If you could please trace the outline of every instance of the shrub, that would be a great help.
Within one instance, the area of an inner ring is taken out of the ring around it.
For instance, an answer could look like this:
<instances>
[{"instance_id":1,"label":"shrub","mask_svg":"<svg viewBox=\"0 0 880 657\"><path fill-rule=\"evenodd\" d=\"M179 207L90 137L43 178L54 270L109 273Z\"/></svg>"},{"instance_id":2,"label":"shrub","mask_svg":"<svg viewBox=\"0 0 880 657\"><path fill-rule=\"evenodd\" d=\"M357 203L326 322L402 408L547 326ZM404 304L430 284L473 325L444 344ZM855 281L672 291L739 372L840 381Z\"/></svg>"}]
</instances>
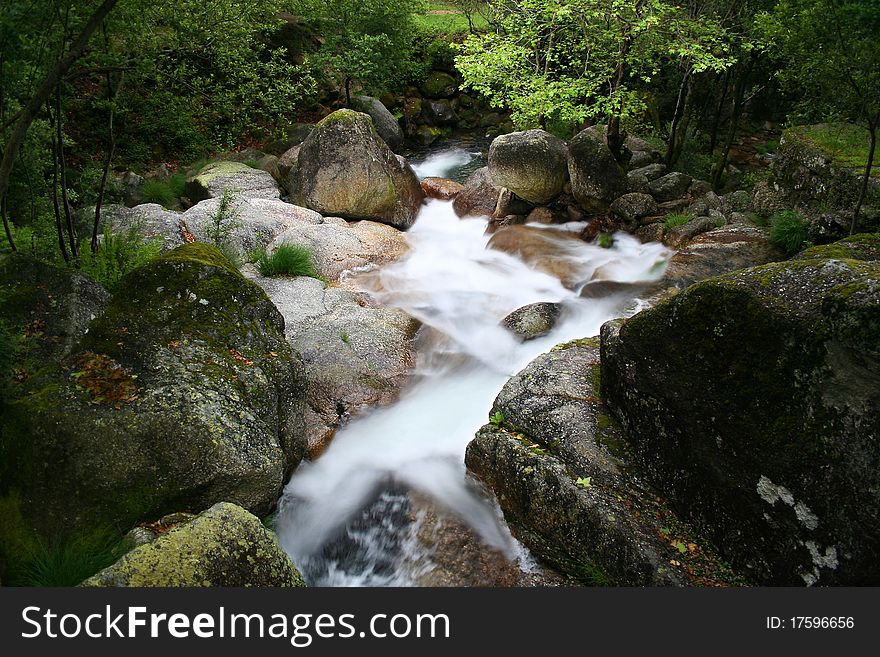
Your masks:
<instances>
[{"instance_id":1,"label":"shrub","mask_svg":"<svg viewBox=\"0 0 880 657\"><path fill-rule=\"evenodd\" d=\"M133 225L122 231L114 233L108 224L105 229L97 251L92 253L87 240L83 241L80 248L80 269L91 276L112 292L124 275L161 254L162 243L160 238L148 238L142 235L140 225Z\"/></svg>"},{"instance_id":2,"label":"shrub","mask_svg":"<svg viewBox=\"0 0 880 657\"><path fill-rule=\"evenodd\" d=\"M614 237L609 233L602 232L598 234L597 243L599 247L607 249L610 248L614 245Z\"/></svg>"},{"instance_id":3,"label":"shrub","mask_svg":"<svg viewBox=\"0 0 880 657\"><path fill-rule=\"evenodd\" d=\"M270 255L263 251L257 255L256 262L259 271L262 276L304 276L319 278L314 265L311 252L305 247L298 245L290 245L286 244L281 246Z\"/></svg>"},{"instance_id":4,"label":"shrub","mask_svg":"<svg viewBox=\"0 0 880 657\"><path fill-rule=\"evenodd\" d=\"M237 193L229 189L224 189L216 211L209 215L210 222L205 232L209 242L216 246L236 267L240 267L242 263L241 257L230 241L231 234L242 225L240 217L240 209L238 204Z\"/></svg>"},{"instance_id":5,"label":"shrub","mask_svg":"<svg viewBox=\"0 0 880 657\"><path fill-rule=\"evenodd\" d=\"M679 213L672 213L666 216L664 223L666 229L671 229L685 224L690 221L691 217L685 214Z\"/></svg>"},{"instance_id":6,"label":"shrub","mask_svg":"<svg viewBox=\"0 0 880 657\"><path fill-rule=\"evenodd\" d=\"M794 211L788 210L773 215L770 220L770 240L779 247L789 256L793 255L803 249L808 237L807 226L801 217Z\"/></svg>"}]
</instances>

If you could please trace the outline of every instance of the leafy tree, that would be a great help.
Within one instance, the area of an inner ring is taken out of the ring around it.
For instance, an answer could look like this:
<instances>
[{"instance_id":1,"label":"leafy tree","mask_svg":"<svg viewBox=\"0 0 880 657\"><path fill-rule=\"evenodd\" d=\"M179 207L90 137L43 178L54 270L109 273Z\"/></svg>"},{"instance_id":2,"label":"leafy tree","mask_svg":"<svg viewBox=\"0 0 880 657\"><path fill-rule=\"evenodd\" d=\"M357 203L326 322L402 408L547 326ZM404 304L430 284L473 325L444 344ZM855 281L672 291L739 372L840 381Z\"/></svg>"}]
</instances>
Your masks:
<instances>
[{"instance_id":1,"label":"leafy tree","mask_svg":"<svg viewBox=\"0 0 880 657\"><path fill-rule=\"evenodd\" d=\"M803 90L809 101L822 103L847 119L866 125L870 136L870 145L860 192L852 215L851 232L857 232L861 208L867 193L876 147L878 127L880 120L880 0L780 0L772 12L763 17L762 26L787 65L780 73L782 80L792 88Z\"/></svg>"},{"instance_id":2,"label":"leafy tree","mask_svg":"<svg viewBox=\"0 0 880 657\"><path fill-rule=\"evenodd\" d=\"M690 75L726 69L732 62L726 53L725 31L711 18L690 16L678 3L659 0L491 0L496 32L469 37L456 60L466 85L488 96L496 106L508 106L518 127L545 126L555 122L578 124L588 119L608 122L608 144L618 155L626 137L621 131L621 120L643 113L646 107L642 90L668 62L685 62Z\"/></svg>"},{"instance_id":3,"label":"leafy tree","mask_svg":"<svg viewBox=\"0 0 880 657\"><path fill-rule=\"evenodd\" d=\"M294 0L294 8L301 17L317 24L323 39L320 49L311 56L311 65L345 90L346 102L350 103L353 83L358 82L368 89L374 90L386 85L400 83L410 76L417 67L413 60L415 27L412 16L425 10L424 0Z\"/></svg>"}]
</instances>

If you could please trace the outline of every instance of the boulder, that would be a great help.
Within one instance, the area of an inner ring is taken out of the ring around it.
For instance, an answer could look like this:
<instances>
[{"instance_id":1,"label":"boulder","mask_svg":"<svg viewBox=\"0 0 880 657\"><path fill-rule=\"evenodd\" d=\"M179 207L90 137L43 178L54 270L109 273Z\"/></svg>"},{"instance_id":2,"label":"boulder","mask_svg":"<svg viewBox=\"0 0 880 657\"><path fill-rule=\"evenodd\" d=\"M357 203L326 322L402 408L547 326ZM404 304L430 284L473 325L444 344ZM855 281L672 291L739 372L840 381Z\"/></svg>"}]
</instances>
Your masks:
<instances>
[{"instance_id":1,"label":"boulder","mask_svg":"<svg viewBox=\"0 0 880 657\"><path fill-rule=\"evenodd\" d=\"M572 139L569 145L568 166L573 196L585 210L595 213L605 212L612 201L627 192L627 178L609 149L601 130L593 127L582 131Z\"/></svg>"},{"instance_id":2,"label":"boulder","mask_svg":"<svg viewBox=\"0 0 880 657\"><path fill-rule=\"evenodd\" d=\"M446 72L438 71L430 71L426 77L420 88L421 93L427 98L434 99L451 98L458 90L458 85L454 77Z\"/></svg>"},{"instance_id":3,"label":"boulder","mask_svg":"<svg viewBox=\"0 0 880 657\"><path fill-rule=\"evenodd\" d=\"M488 167L483 167L472 173L465 183L463 188L456 197L453 203L453 208L458 217L481 216L490 216L494 213L501 190L493 181L489 173Z\"/></svg>"},{"instance_id":4,"label":"boulder","mask_svg":"<svg viewBox=\"0 0 880 657\"><path fill-rule=\"evenodd\" d=\"M19 341L15 365L24 371L35 370L51 362L57 362L71 354L93 320L102 314L110 299L103 287L88 277L74 270L62 269L33 259L21 253L14 253L0 260L0 316L7 330L24 338Z\"/></svg>"},{"instance_id":5,"label":"boulder","mask_svg":"<svg viewBox=\"0 0 880 657\"><path fill-rule=\"evenodd\" d=\"M509 189L502 188L499 194L494 211L492 215L495 219L512 215L528 215L533 209L533 204L520 198Z\"/></svg>"},{"instance_id":6,"label":"boulder","mask_svg":"<svg viewBox=\"0 0 880 657\"><path fill-rule=\"evenodd\" d=\"M667 168L665 164L659 163L654 163L633 169L628 173L638 175L640 174L645 176L649 182L653 181L661 177L667 173Z\"/></svg>"},{"instance_id":7,"label":"boulder","mask_svg":"<svg viewBox=\"0 0 880 657\"><path fill-rule=\"evenodd\" d=\"M291 174L293 170L297 165L301 144L297 144L286 151L278 158L278 173L281 186L289 193L289 186L291 178Z\"/></svg>"},{"instance_id":8,"label":"boulder","mask_svg":"<svg viewBox=\"0 0 880 657\"><path fill-rule=\"evenodd\" d=\"M775 214L784 210L789 206L786 192L781 188L776 185L766 181L760 181L754 186L752 194L752 204L754 209L758 214L768 218Z\"/></svg>"},{"instance_id":9,"label":"boulder","mask_svg":"<svg viewBox=\"0 0 880 657\"><path fill-rule=\"evenodd\" d=\"M734 566L764 585L870 585L880 583L880 489L876 486L880 455L880 414L880 262L838 256L858 256L863 246L836 248L814 250L807 258L750 268L707 280L620 324L606 324L602 332L602 391L607 404L622 422L637 463L649 480L664 491L673 507L696 524ZM858 241L879 244L877 236L865 236Z\"/></svg>"},{"instance_id":10,"label":"boulder","mask_svg":"<svg viewBox=\"0 0 880 657\"><path fill-rule=\"evenodd\" d=\"M133 207L144 202L144 191L145 179L141 176L132 171L127 171L122 178L123 201L127 207Z\"/></svg>"},{"instance_id":11,"label":"boulder","mask_svg":"<svg viewBox=\"0 0 880 657\"><path fill-rule=\"evenodd\" d=\"M691 241L696 236L712 230L716 227L715 223L715 219L707 216L693 218L684 224L667 230L664 236L663 242L668 246L675 249L683 247Z\"/></svg>"},{"instance_id":12,"label":"boulder","mask_svg":"<svg viewBox=\"0 0 880 657\"><path fill-rule=\"evenodd\" d=\"M435 177L429 177L422 180L421 185L423 191L426 197L442 200L452 200L464 189L464 185L455 181L443 178Z\"/></svg>"},{"instance_id":13,"label":"boulder","mask_svg":"<svg viewBox=\"0 0 880 657\"><path fill-rule=\"evenodd\" d=\"M648 194L649 190L649 180L644 174L639 171L631 171L627 173L627 190L631 193L637 193Z\"/></svg>"},{"instance_id":14,"label":"boulder","mask_svg":"<svg viewBox=\"0 0 880 657\"><path fill-rule=\"evenodd\" d=\"M688 245L673 256L667 268L665 279L666 285L683 288L702 280L736 270L765 264L784 259L786 255L770 241L767 231L753 226L735 225L711 230L692 239Z\"/></svg>"},{"instance_id":15,"label":"boulder","mask_svg":"<svg viewBox=\"0 0 880 657\"><path fill-rule=\"evenodd\" d=\"M559 303L540 302L527 305L512 312L502 320L502 324L523 341L539 338L550 333L558 321L562 312L562 307Z\"/></svg>"},{"instance_id":16,"label":"boulder","mask_svg":"<svg viewBox=\"0 0 880 657\"><path fill-rule=\"evenodd\" d=\"M274 506L285 481L304 453L302 367L284 338L284 320L260 288L244 279L216 248L201 244L187 244L127 274L111 302L61 364L44 368L18 385L6 409L0 444L0 496L14 492L20 500L20 512L41 536L61 535L100 525L127 526L183 508L199 510L226 499L262 515Z\"/></svg>"},{"instance_id":17,"label":"boulder","mask_svg":"<svg viewBox=\"0 0 880 657\"><path fill-rule=\"evenodd\" d=\"M691 185L692 179L689 175L679 172L673 172L664 175L654 180L649 183L649 192L657 201L662 202L672 201L685 195Z\"/></svg>"},{"instance_id":18,"label":"boulder","mask_svg":"<svg viewBox=\"0 0 880 657\"><path fill-rule=\"evenodd\" d=\"M307 247L311 253L317 273L329 281L338 282L343 273L362 268L379 266L396 260L409 249L403 232L387 225L369 221L350 223L340 219L338 223L327 217L319 223L302 222L288 228L279 234L269 246L268 251L273 251L283 244L294 244Z\"/></svg>"},{"instance_id":19,"label":"boulder","mask_svg":"<svg viewBox=\"0 0 880 657\"><path fill-rule=\"evenodd\" d=\"M374 407L391 403L397 399L415 361L414 335L420 324L398 308L376 308L365 295L340 288L331 287L317 279L300 277L291 279L258 277L254 280L263 288L285 319L285 335L295 351L304 359L308 407L306 424L309 452L314 457L325 447L339 426L351 417Z\"/></svg>"},{"instance_id":20,"label":"boulder","mask_svg":"<svg viewBox=\"0 0 880 657\"><path fill-rule=\"evenodd\" d=\"M610 207L612 212L627 222L633 222L645 217L657 214L659 211L659 207L653 197L647 194L641 193L629 193L620 197L613 202Z\"/></svg>"},{"instance_id":21,"label":"boulder","mask_svg":"<svg viewBox=\"0 0 880 657\"><path fill-rule=\"evenodd\" d=\"M207 199L223 197L224 193L231 193L244 198L257 198L278 199L281 195L278 184L270 173L249 166L240 162L219 161L207 164L193 177L187 180L185 193L195 203Z\"/></svg>"},{"instance_id":22,"label":"boulder","mask_svg":"<svg viewBox=\"0 0 880 657\"><path fill-rule=\"evenodd\" d=\"M338 216L352 220L363 219L385 223L405 230L414 222L424 197L419 182L411 168L399 160L378 135L369 116L350 110L339 110L322 119L302 144L296 166L291 175L291 198L298 204L316 211L323 215Z\"/></svg>"},{"instance_id":23,"label":"boulder","mask_svg":"<svg viewBox=\"0 0 880 657\"><path fill-rule=\"evenodd\" d=\"M458 118L454 109L448 100L443 99L441 100L426 100L422 102L421 110L423 119L428 125L435 126L446 126L457 122Z\"/></svg>"},{"instance_id":24,"label":"boulder","mask_svg":"<svg viewBox=\"0 0 880 657\"><path fill-rule=\"evenodd\" d=\"M302 577L278 543L273 533L264 527L258 518L239 506L223 502L214 505L193 519L178 525L149 543L136 547L118 561L83 582L83 587L305 587Z\"/></svg>"},{"instance_id":25,"label":"boulder","mask_svg":"<svg viewBox=\"0 0 880 657\"><path fill-rule=\"evenodd\" d=\"M654 163L655 159L654 155L648 151L637 150L632 152L632 155L629 162L629 166L635 168L640 168Z\"/></svg>"},{"instance_id":26,"label":"boulder","mask_svg":"<svg viewBox=\"0 0 880 657\"><path fill-rule=\"evenodd\" d=\"M465 459L468 470L493 491L514 533L537 557L588 585L684 585L697 583L695 563L711 563L686 526L665 509L657 494L630 475L619 428L599 398L598 340L592 339L561 345L537 358L505 385L492 406L493 424L484 426L467 448Z\"/></svg>"},{"instance_id":27,"label":"boulder","mask_svg":"<svg viewBox=\"0 0 880 657\"><path fill-rule=\"evenodd\" d=\"M506 188L519 197L535 205L547 204L561 193L567 178L567 147L564 141L543 130L536 129L523 132L516 132L498 136L491 143L488 156L489 175L497 186Z\"/></svg>"},{"instance_id":28,"label":"boulder","mask_svg":"<svg viewBox=\"0 0 880 657\"><path fill-rule=\"evenodd\" d=\"M397 120L380 100L374 97L366 96L355 96L352 100L352 109L367 114L372 118L374 126L379 135L392 151L396 152L402 147L404 139L403 131Z\"/></svg>"}]
</instances>

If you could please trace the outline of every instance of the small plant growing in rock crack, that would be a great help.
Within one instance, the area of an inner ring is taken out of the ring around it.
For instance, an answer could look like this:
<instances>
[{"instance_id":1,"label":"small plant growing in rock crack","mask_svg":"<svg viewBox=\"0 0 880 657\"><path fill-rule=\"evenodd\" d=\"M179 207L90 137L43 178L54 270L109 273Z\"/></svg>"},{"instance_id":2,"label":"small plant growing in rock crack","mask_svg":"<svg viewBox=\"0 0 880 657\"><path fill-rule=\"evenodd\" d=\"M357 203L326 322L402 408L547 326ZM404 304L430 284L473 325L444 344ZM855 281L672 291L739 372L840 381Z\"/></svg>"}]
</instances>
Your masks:
<instances>
[{"instance_id":1,"label":"small plant growing in rock crack","mask_svg":"<svg viewBox=\"0 0 880 657\"><path fill-rule=\"evenodd\" d=\"M496 413L492 414L489 418L490 423L497 428L501 428L504 423L505 417L502 411L497 411Z\"/></svg>"},{"instance_id":2,"label":"small plant growing in rock crack","mask_svg":"<svg viewBox=\"0 0 880 657\"><path fill-rule=\"evenodd\" d=\"M597 241L598 246L606 249L611 248L614 244L614 237L609 233L602 232L604 233L599 233Z\"/></svg>"},{"instance_id":3,"label":"small plant growing in rock crack","mask_svg":"<svg viewBox=\"0 0 880 657\"><path fill-rule=\"evenodd\" d=\"M691 219L688 215L680 213L671 213L666 216L664 223L666 229L670 229L686 224Z\"/></svg>"},{"instance_id":4,"label":"small plant growing in rock crack","mask_svg":"<svg viewBox=\"0 0 880 657\"><path fill-rule=\"evenodd\" d=\"M266 277L277 276L304 276L321 279L314 266L311 252L304 246L288 244L284 244L269 255L264 249L253 254L256 265L261 275Z\"/></svg>"},{"instance_id":5,"label":"small plant growing in rock crack","mask_svg":"<svg viewBox=\"0 0 880 657\"><path fill-rule=\"evenodd\" d=\"M592 486L591 481L591 477L580 477L575 480L575 484L583 488L591 488Z\"/></svg>"},{"instance_id":6,"label":"small plant growing in rock crack","mask_svg":"<svg viewBox=\"0 0 880 657\"><path fill-rule=\"evenodd\" d=\"M348 334L344 332L340 335L341 340L346 344L350 344L350 338Z\"/></svg>"},{"instance_id":7,"label":"small plant growing in rock crack","mask_svg":"<svg viewBox=\"0 0 880 657\"><path fill-rule=\"evenodd\" d=\"M237 267L241 265L241 259L238 253L229 240L236 229L242 227L241 212L238 202L238 193L228 188L223 191L216 210L208 215L209 222L205 231L207 239L221 250L226 257Z\"/></svg>"}]
</instances>

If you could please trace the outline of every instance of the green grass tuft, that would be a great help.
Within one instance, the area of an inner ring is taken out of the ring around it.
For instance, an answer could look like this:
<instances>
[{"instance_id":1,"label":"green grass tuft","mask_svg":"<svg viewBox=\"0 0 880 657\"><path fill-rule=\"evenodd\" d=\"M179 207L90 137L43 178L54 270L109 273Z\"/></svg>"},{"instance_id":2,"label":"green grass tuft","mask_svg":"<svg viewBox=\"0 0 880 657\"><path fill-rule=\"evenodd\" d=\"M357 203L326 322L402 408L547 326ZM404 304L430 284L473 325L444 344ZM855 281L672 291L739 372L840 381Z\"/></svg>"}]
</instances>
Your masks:
<instances>
[{"instance_id":1,"label":"green grass tuft","mask_svg":"<svg viewBox=\"0 0 880 657\"><path fill-rule=\"evenodd\" d=\"M185 177L181 174L175 174L168 181L146 180L144 183L142 192L145 203L156 203L161 205L166 208L173 207L178 204L180 197L184 195L185 181Z\"/></svg>"},{"instance_id":2,"label":"green grass tuft","mask_svg":"<svg viewBox=\"0 0 880 657\"><path fill-rule=\"evenodd\" d=\"M281 246L271 254L267 254L265 251L258 253L255 261L260 274L267 277L276 276L306 276L314 278L320 278L315 268L311 252L305 247L298 245L290 245L286 244Z\"/></svg>"},{"instance_id":3,"label":"green grass tuft","mask_svg":"<svg viewBox=\"0 0 880 657\"><path fill-rule=\"evenodd\" d=\"M41 540L28 560L10 573L10 584L19 586L50 587L76 586L84 580L114 563L132 548L130 541L109 530L97 530L92 532L79 534L49 543Z\"/></svg>"},{"instance_id":4,"label":"green grass tuft","mask_svg":"<svg viewBox=\"0 0 880 657\"><path fill-rule=\"evenodd\" d=\"M790 256L795 254L803 249L808 238L807 226L801 217L795 211L787 210L775 214L770 220L770 240Z\"/></svg>"},{"instance_id":5,"label":"green grass tuft","mask_svg":"<svg viewBox=\"0 0 880 657\"><path fill-rule=\"evenodd\" d=\"M691 219L689 215L678 213L671 213L666 216L664 223L666 229L671 229L688 223Z\"/></svg>"},{"instance_id":6,"label":"green grass tuft","mask_svg":"<svg viewBox=\"0 0 880 657\"><path fill-rule=\"evenodd\" d=\"M161 253L162 241L158 238L148 238L142 235L140 227L134 224L123 231L114 233L110 227L106 226L96 253L91 253L89 240L83 240L80 247L80 269L103 285L107 290L112 292L127 273L157 257Z\"/></svg>"}]
</instances>

